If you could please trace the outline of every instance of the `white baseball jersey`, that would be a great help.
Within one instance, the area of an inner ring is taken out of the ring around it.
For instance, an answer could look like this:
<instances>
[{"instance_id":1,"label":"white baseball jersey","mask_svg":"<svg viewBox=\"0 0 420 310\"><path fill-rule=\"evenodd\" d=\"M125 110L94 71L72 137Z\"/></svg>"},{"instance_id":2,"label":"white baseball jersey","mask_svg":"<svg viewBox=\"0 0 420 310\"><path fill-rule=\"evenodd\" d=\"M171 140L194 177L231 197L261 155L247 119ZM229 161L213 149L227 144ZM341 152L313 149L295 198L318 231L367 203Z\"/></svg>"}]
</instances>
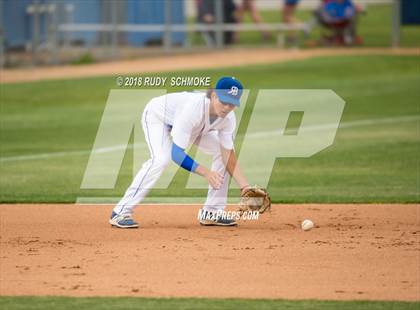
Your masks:
<instances>
[{"instance_id":1,"label":"white baseball jersey","mask_svg":"<svg viewBox=\"0 0 420 310\"><path fill-rule=\"evenodd\" d=\"M148 109L153 113L165 124L172 127L171 134L174 143L180 147L185 149L196 140L198 136L204 135L210 131L217 131L220 143L225 149L233 149L233 137L236 126L236 120L235 115L232 111L224 118L218 118L211 124L209 111L210 101L204 93L192 92L179 92L177 93L172 93L155 98L148 104Z\"/></svg>"}]
</instances>

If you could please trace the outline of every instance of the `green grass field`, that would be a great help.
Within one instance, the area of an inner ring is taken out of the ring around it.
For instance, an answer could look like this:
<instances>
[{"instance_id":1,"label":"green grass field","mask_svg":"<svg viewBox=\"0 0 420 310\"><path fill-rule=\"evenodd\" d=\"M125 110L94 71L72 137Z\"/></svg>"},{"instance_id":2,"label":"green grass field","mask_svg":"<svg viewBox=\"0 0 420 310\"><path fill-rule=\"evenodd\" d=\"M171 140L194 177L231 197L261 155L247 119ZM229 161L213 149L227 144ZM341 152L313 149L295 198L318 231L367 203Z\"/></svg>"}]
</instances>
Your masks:
<instances>
[{"instance_id":1,"label":"green grass field","mask_svg":"<svg viewBox=\"0 0 420 310\"><path fill-rule=\"evenodd\" d=\"M296 62L201 71L179 72L170 75L209 75L213 81L223 75L233 75L242 81L246 87L251 87L254 95L256 89L270 88L283 89L332 89L347 102L342 119L344 123L360 120L380 121L390 117L392 122L362 126L340 128L332 146L310 158L277 160L268 186L274 202L369 202L419 202L419 169L420 138L419 129L420 77L419 58L414 56L363 56L343 57L339 56L317 58ZM80 151L89 151L92 147L108 94L109 90L116 87L114 77L84 79L1 85L1 161L0 202L73 202L79 196L121 196L131 180L132 154L128 150L115 190L79 190L89 153L76 153ZM155 196L184 196L205 195L205 190L180 190L185 183L186 173L180 172L168 190L156 190L151 193ZM9 158L13 157L59 152L77 152L68 154L59 154L55 157L19 160ZM240 125L240 131L246 129L248 114ZM418 118L412 120L403 120L413 116Z\"/></svg>"},{"instance_id":2,"label":"green grass field","mask_svg":"<svg viewBox=\"0 0 420 310\"><path fill-rule=\"evenodd\" d=\"M328 310L332 309L349 310L413 310L418 309L420 303L412 302L388 302L366 301L349 301L345 302L335 301L320 301L312 300L298 301L276 300L257 300L235 299L201 299L181 298L177 299L135 298L128 297L112 298L81 298L59 297L0 297L0 306L2 309L15 310L72 309L76 308L80 310L87 309L91 310L100 309L106 310L107 309L117 310L122 309L159 309L176 310L201 309L205 310L216 309L220 310L231 309L267 310L272 309L299 310L313 310L317 309Z\"/></svg>"},{"instance_id":3,"label":"green grass field","mask_svg":"<svg viewBox=\"0 0 420 310\"><path fill-rule=\"evenodd\" d=\"M391 31L392 9L391 5L372 5L367 7L366 13L359 18L358 29L358 33L363 37L364 41L363 47L386 47L390 46L391 40ZM420 46L420 26L401 26L401 46L405 47ZM245 45L259 45L263 43L271 45L276 45L276 40L275 36L267 42L264 43L259 32L251 32L247 31L240 34L238 43ZM262 19L267 23L277 23L281 22L280 5L279 10L261 11ZM320 27L315 27L308 38L304 38L302 34L299 35L300 41L299 45L303 47L305 40L318 40L320 37ZM301 22L306 22L312 18L312 12L308 10L299 10L299 6L296 16ZM204 41L200 34L192 33L190 36L191 45L203 45ZM252 23L249 14L246 14L244 23Z\"/></svg>"}]
</instances>

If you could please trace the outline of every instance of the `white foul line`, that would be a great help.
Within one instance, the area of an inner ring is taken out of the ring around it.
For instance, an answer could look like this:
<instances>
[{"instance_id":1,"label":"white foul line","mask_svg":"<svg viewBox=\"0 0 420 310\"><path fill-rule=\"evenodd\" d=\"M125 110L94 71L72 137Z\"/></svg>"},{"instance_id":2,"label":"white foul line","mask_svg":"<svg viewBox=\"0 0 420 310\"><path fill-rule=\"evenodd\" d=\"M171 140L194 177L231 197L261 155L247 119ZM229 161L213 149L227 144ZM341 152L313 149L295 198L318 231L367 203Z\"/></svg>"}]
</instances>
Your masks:
<instances>
[{"instance_id":1,"label":"white foul line","mask_svg":"<svg viewBox=\"0 0 420 310\"><path fill-rule=\"evenodd\" d=\"M135 143L137 144L123 145L118 145L90 150L67 151L46 153L27 155L4 157L0 157L0 163L8 162L23 161L45 159L69 156L88 155L92 153L105 153L128 149L132 149L136 147L142 147L146 145L145 143ZM384 118L370 119L345 122L340 123L339 128L345 128L360 127L381 124L386 124L410 122L420 120L420 116L411 116L407 116ZM315 131L336 128L338 124L324 124L322 125L310 126L298 129L300 131ZM277 135L283 135L283 130L275 130L273 131L264 131L247 134L247 136L253 138Z\"/></svg>"}]
</instances>

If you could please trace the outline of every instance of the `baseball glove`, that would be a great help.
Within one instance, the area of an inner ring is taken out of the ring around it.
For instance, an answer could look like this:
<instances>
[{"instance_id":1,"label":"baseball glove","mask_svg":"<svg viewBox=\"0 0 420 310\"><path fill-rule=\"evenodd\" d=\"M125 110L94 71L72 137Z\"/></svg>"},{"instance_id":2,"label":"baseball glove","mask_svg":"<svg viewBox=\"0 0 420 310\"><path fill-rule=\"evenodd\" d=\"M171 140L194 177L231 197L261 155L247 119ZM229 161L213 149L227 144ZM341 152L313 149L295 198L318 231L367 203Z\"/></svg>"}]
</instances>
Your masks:
<instances>
[{"instance_id":1,"label":"baseball glove","mask_svg":"<svg viewBox=\"0 0 420 310\"><path fill-rule=\"evenodd\" d=\"M258 211L259 213L263 213L271 208L271 200L267 191L263 188L256 186L246 188L241 195L239 210L242 213L249 211Z\"/></svg>"}]
</instances>

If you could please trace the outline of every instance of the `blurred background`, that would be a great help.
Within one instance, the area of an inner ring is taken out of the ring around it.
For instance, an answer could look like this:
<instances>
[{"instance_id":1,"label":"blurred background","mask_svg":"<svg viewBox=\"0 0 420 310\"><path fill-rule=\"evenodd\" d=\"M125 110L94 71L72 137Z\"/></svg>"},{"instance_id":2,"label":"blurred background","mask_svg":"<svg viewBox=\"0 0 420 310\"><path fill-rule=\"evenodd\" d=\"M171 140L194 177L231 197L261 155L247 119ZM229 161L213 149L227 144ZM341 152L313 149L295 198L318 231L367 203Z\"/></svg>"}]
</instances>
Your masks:
<instances>
[{"instance_id":1,"label":"blurred background","mask_svg":"<svg viewBox=\"0 0 420 310\"><path fill-rule=\"evenodd\" d=\"M420 20L420 1L412 0L226 0L0 0L0 66L5 67L64 64L82 64L108 60L130 59L152 55L238 47L258 46L293 49L326 46L382 47L397 46L420 46L419 28Z\"/></svg>"}]
</instances>

